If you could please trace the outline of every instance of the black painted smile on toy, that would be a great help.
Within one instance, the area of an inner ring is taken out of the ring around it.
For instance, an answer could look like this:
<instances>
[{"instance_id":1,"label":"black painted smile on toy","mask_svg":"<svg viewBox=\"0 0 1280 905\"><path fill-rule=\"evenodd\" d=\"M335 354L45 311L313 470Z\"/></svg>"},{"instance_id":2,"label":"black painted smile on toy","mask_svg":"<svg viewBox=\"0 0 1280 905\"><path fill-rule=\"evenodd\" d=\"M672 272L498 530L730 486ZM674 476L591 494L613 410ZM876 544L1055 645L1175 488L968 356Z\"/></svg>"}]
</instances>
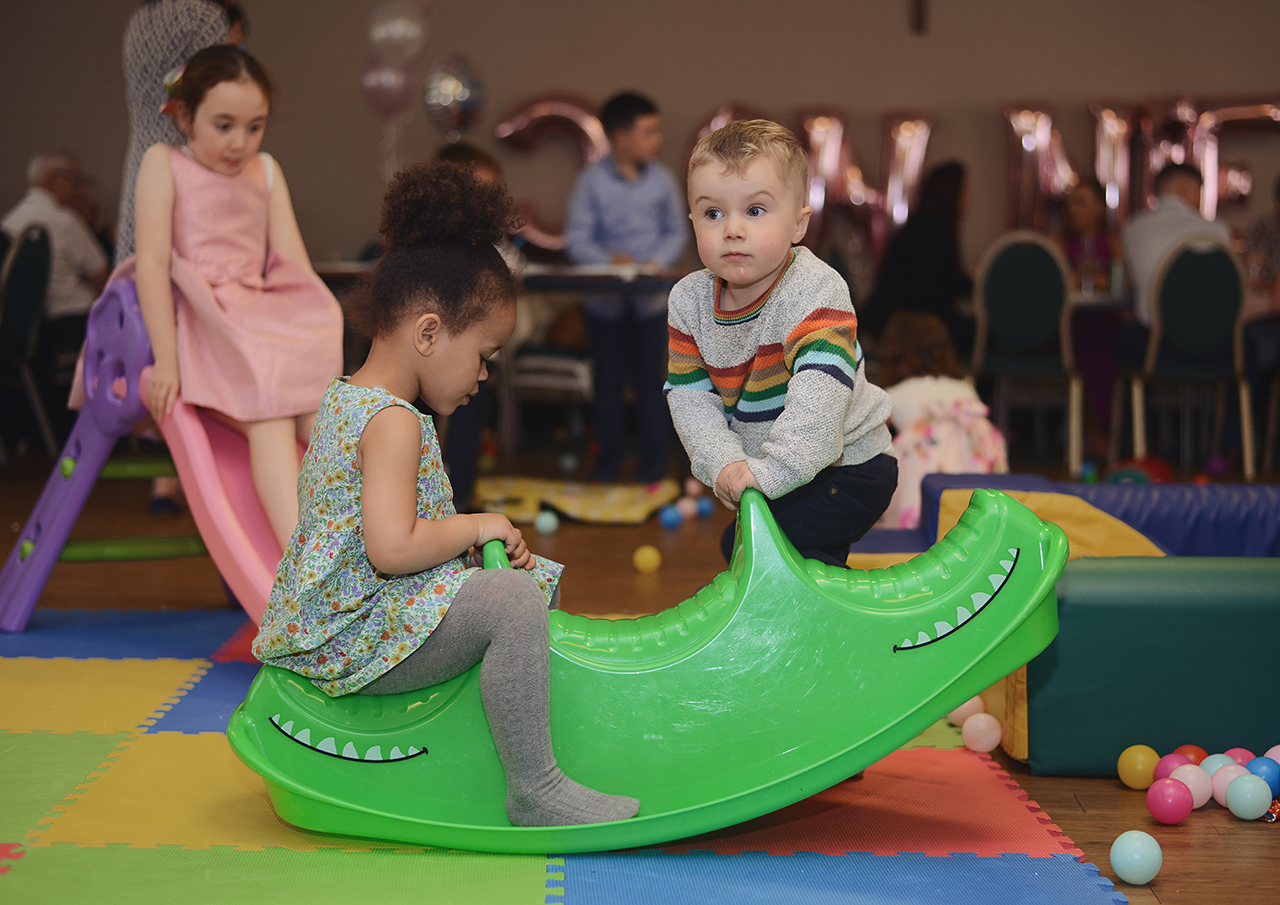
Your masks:
<instances>
[{"instance_id":1,"label":"black painted smile on toy","mask_svg":"<svg viewBox=\"0 0 1280 905\"><path fill-rule=\"evenodd\" d=\"M1008 560L1000 560L1000 565L1005 571L1004 575L992 574L988 576L994 590L989 594L978 592L971 594L973 610L958 606L955 627L946 622L934 622L935 634L931 636L928 632L920 631L916 640L906 639L900 644L895 644L892 650L896 653L906 650L915 650L937 642L958 630L963 625L970 623L999 593L1013 573L1019 559L1020 548L1010 548L1009 553L1012 558Z\"/></svg>"},{"instance_id":2,"label":"black painted smile on toy","mask_svg":"<svg viewBox=\"0 0 1280 905\"><path fill-rule=\"evenodd\" d=\"M337 749L337 742L335 736L329 736L314 745L310 743L311 727L304 727L295 734L292 730L294 725L293 719L281 724L281 714L274 714L269 721L285 736L311 750L344 760L366 763L390 763L401 762L429 753L426 747L409 746L404 753L399 746L394 746L384 758L379 744L369 748L363 757L359 754L353 742L346 742L341 753Z\"/></svg>"}]
</instances>

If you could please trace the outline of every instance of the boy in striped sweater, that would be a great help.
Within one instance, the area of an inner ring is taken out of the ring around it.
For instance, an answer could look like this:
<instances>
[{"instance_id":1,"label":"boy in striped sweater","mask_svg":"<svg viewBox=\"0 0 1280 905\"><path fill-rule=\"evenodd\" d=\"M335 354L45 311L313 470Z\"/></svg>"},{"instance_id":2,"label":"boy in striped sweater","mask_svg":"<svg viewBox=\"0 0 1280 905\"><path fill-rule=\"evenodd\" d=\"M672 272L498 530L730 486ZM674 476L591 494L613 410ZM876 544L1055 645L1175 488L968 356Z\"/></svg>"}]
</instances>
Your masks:
<instances>
[{"instance_id":1,"label":"boy in striped sweater","mask_svg":"<svg viewBox=\"0 0 1280 905\"><path fill-rule=\"evenodd\" d=\"M897 468L886 422L893 405L884 390L868 382L856 334L857 320L844 279L805 248L795 246L805 234L812 209L805 205L808 158L791 132L773 122L756 120L732 122L698 142L689 161L688 195L699 255L707 269L685 277L671 290L668 319L670 364L665 391L674 423L691 461L694 475L709 486L727 507L735 510L745 487L762 490L782 531L805 557L844 566L850 544L862 536L887 508L897 484ZM731 552L734 527L731 523L721 543L727 561Z\"/></svg>"}]
</instances>

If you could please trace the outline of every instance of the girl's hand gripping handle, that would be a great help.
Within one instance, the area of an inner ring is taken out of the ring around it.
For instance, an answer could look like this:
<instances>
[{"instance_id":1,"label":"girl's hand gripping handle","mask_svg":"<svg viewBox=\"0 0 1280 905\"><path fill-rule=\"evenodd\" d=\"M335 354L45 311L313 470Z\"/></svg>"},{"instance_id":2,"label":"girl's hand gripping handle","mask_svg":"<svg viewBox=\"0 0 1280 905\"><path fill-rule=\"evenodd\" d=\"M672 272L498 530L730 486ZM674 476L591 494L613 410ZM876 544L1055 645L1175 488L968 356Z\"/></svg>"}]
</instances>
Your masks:
<instances>
[{"instance_id":1,"label":"girl's hand gripping handle","mask_svg":"<svg viewBox=\"0 0 1280 905\"><path fill-rule=\"evenodd\" d=\"M506 555L503 541L494 538L483 545L483 568L487 569L496 568L512 568Z\"/></svg>"}]
</instances>

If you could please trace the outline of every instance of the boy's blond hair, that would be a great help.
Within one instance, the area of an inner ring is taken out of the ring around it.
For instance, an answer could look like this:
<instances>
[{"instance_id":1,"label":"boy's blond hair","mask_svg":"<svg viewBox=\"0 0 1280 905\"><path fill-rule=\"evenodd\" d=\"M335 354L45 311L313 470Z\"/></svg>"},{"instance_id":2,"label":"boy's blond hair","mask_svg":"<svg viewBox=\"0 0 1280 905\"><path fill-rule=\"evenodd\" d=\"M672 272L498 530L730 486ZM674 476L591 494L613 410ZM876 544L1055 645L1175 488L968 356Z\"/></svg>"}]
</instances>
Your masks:
<instances>
[{"instance_id":1,"label":"boy's blond hair","mask_svg":"<svg viewBox=\"0 0 1280 905\"><path fill-rule=\"evenodd\" d=\"M767 120L757 119L731 122L699 140L693 150L688 167L688 176L691 177L696 168L717 162L731 174L741 175L759 155L768 156L778 167L784 181L795 190L799 203L803 205L807 195L808 161L806 153L792 132L780 124Z\"/></svg>"}]
</instances>

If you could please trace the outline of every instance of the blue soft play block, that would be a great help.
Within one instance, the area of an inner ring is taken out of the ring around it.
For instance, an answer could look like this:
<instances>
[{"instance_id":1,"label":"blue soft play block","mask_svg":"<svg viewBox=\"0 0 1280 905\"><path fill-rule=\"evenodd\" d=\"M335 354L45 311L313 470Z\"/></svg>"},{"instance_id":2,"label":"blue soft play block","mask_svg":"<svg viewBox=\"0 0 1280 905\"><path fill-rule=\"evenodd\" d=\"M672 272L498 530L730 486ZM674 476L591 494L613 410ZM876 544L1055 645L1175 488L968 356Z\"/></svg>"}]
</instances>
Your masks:
<instances>
[{"instance_id":1,"label":"blue soft play block","mask_svg":"<svg viewBox=\"0 0 1280 905\"><path fill-rule=\"evenodd\" d=\"M248 616L240 609L166 611L55 610L38 608L33 612L25 632L16 634L0 633L0 657L56 657L124 659L168 657L178 659L208 658L247 622Z\"/></svg>"}]
</instances>

